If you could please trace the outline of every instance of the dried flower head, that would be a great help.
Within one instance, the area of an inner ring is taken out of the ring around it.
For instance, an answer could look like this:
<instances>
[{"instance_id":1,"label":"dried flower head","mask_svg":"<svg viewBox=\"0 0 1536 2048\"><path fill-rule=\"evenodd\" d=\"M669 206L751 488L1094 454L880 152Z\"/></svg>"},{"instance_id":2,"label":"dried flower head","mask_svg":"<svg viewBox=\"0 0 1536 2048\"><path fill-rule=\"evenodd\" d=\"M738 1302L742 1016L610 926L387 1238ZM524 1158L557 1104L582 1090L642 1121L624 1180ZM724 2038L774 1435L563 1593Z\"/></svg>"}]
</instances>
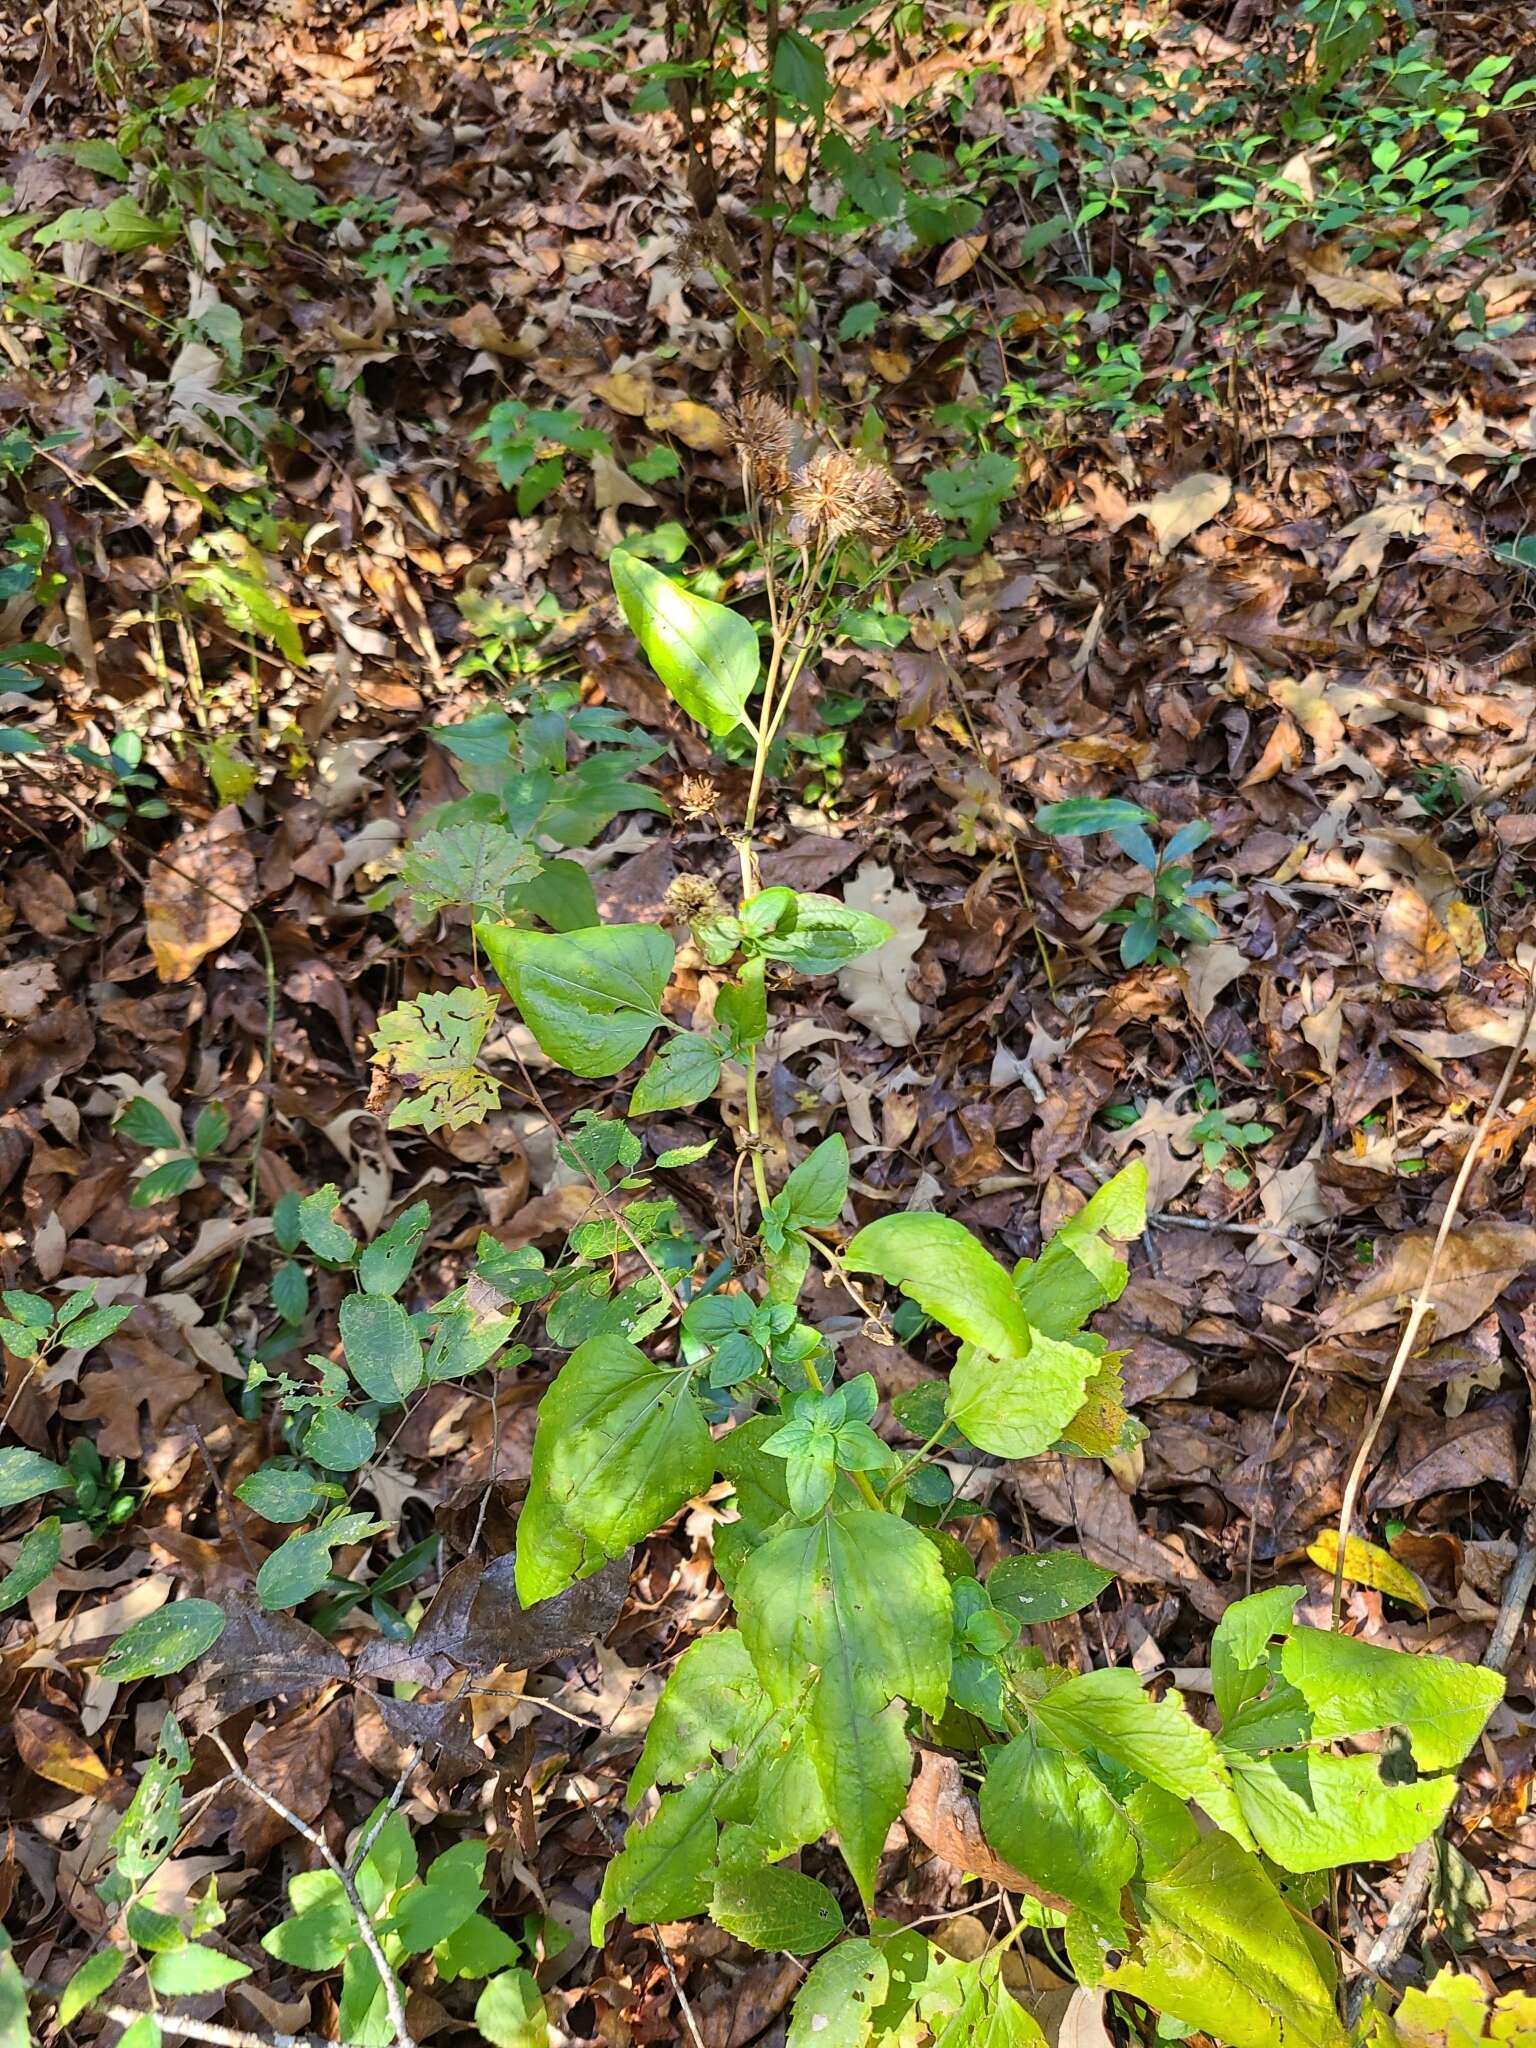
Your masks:
<instances>
[{"instance_id":1,"label":"dried flower head","mask_svg":"<svg viewBox=\"0 0 1536 2048\"><path fill-rule=\"evenodd\" d=\"M705 876L684 873L678 876L669 886L664 897L665 907L676 921L692 925L722 914L723 906L716 884Z\"/></svg>"},{"instance_id":2,"label":"dried flower head","mask_svg":"<svg viewBox=\"0 0 1536 2048\"><path fill-rule=\"evenodd\" d=\"M906 530L911 516L902 490L886 470L855 455L832 450L813 457L792 477L789 492L791 538L801 545L853 536L864 538L877 551L893 544Z\"/></svg>"},{"instance_id":3,"label":"dried flower head","mask_svg":"<svg viewBox=\"0 0 1536 2048\"><path fill-rule=\"evenodd\" d=\"M677 808L684 817L693 820L700 820L714 816L718 804L719 792L713 780L705 775L686 773L681 778L677 796Z\"/></svg>"},{"instance_id":4,"label":"dried flower head","mask_svg":"<svg viewBox=\"0 0 1536 2048\"><path fill-rule=\"evenodd\" d=\"M925 553L943 539L944 527L942 519L934 512L925 508L913 511L910 520L907 537L913 542L916 553Z\"/></svg>"},{"instance_id":5,"label":"dried flower head","mask_svg":"<svg viewBox=\"0 0 1536 2048\"><path fill-rule=\"evenodd\" d=\"M777 400L764 392L747 392L723 409L722 416L738 459L757 492L765 497L776 498L788 487L793 426L790 414Z\"/></svg>"}]
</instances>

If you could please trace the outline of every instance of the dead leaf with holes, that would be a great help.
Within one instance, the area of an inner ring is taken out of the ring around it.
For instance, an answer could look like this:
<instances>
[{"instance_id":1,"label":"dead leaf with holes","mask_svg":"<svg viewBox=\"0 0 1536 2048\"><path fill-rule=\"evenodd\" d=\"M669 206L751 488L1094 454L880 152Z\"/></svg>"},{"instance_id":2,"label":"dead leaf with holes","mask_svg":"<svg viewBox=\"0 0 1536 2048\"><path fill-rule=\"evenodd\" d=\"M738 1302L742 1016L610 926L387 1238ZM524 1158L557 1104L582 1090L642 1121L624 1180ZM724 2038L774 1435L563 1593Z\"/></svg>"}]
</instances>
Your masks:
<instances>
[{"instance_id":1,"label":"dead leaf with holes","mask_svg":"<svg viewBox=\"0 0 1536 2048\"><path fill-rule=\"evenodd\" d=\"M908 991L908 974L924 937L925 904L915 892L897 887L891 868L867 860L844 888L845 906L882 918L892 929L892 937L839 970L838 987L852 1017L892 1047L913 1044L922 1022L921 1008Z\"/></svg>"},{"instance_id":2,"label":"dead leaf with holes","mask_svg":"<svg viewBox=\"0 0 1536 2048\"><path fill-rule=\"evenodd\" d=\"M236 806L218 811L205 827L183 834L173 844L167 858L152 862L145 885L146 937L160 980L166 984L188 980L206 957L236 937L256 895L256 867L246 842L245 825Z\"/></svg>"}]
</instances>

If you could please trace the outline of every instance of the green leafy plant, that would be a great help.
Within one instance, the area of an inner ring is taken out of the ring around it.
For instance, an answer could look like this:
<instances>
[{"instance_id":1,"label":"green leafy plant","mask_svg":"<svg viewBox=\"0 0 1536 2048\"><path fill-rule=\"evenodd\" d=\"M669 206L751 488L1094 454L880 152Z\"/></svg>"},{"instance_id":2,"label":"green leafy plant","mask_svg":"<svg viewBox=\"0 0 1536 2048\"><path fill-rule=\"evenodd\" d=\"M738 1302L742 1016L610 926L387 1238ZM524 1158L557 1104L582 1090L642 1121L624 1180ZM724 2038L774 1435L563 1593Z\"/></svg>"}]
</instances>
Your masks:
<instances>
[{"instance_id":1,"label":"green leafy plant","mask_svg":"<svg viewBox=\"0 0 1536 2048\"><path fill-rule=\"evenodd\" d=\"M1105 1577L1071 1555L1009 1560L983 1583L948 1525L958 1513L945 1454L1107 1456L1136 1440L1116 1359L1088 1323L1126 1284L1120 1246L1143 1228L1145 1172L1127 1167L1010 1273L960 1223L939 1214L888 1215L842 1237L850 1181L842 1136L826 1136L773 1192L756 1145L748 1153L758 1212L754 1260L697 1282L694 1249L647 1190L629 1120L585 1118L561 1143L592 1184L594 1213L550 1272L483 1241L477 1267L486 1284L543 1303L548 1337L571 1353L541 1403L515 1565L522 1600L548 1600L623 1555L721 1477L736 1495L714 1547L737 1623L690 1647L667 1683L630 1788L637 1819L605 1874L593 1928L707 1912L741 1940L823 1956L801 1990L790 2038L810 2041L833 2009L847 2041L962 2037L984 2023L1036 2038L1002 1985L997 1954L964 1966L882 1925L848 1941L838 1889L790 1861L830 1832L865 1908L874 1901L880 1852L924 1739L971 1755L986 1837L1060 1913L1076 1971L1239 2044L1269 2042L1276 2025L1331 2039L1334 1974L1282 1888L1341 1862L1396 1853L1435 1827L1455 1790L1452 1771L1500 1694L1497 1677L1294 1627L1295 1587L1257 1595L1228 1611L1212 1651L1217 1733L1129 1671L1060 1672L1022 1637L1026 1625L1090 1603ZM896 522L868 513L884 487L835 472L858 514L834 531L835 493L791 492L784 526L752 455L767 427L743 434L748 501L773 588L766 665L746 617L622 552L612 565L618 599L659 677L718 740L745 727L754 761L734 908L710 885L685 892L695 942L725 978L708 1031L667 1013L673 939L644 923L544 931L480 904L475 937L545 1056L581 1079L603 1080L642 1060L629 1117L699 1102L732 1062L744 1068L748 1133L761 1132L755 1055L768 1026L768 970L825 974L883 942L884 927L830 899L759 885L752 831L771 747L809 653L836 624L867 547L888 555ZM426 1331L365 1273L329 1188L297 1205L278 1236L362 1280L340 1312L346 1371L315 1355L317 1381L280 1390L305 1465L345 1473L370 1454L374 1418L432 1377ZM954 1353L941 1380L885 1413L868 1376L838 1381L833 1346L798 1307L813 1259L846 1281L884 1281ZM276 1595L305 1599L321 1589L335 1543L365 1534L361 1516L317 1516L302 1469L290 1465L247 1482L288 1497L309 1524L268 1560ZM1068 808L1062 829L1108 829L1161 877L1199 840L1175 835L1159 860L1138 806L1093 816ZM1374 1756L1339 1753L1338 1743L1389 1725L1407 1730L1415 1771L1388 1780ZM617 1291L600 1263L638 1253L646 1272ZM500 1327L464 1334L455 1362L491 1355Z\"/></svg>"},{"instance_id":2,"label":"green leafy plant","mask_svg":"<svg viewBox=\"0 0 1536 2048\"><path fill-rule=\"evenodd\" d=\"M1221 1170L1225 1184L1237 1191L1250 1185L1253 1175L1246 1156L1250 1149L1268 1142L1275 1135L1272 1127L1259 1120L1238 1121L1221 1105L1215 1085L1204 1076L1193 1088L1195 1102L1202 1112L1190 1128L1190 1137L1199 1144L1204 1164L1213 1171ZM1239 1163L1229 1163L1234 1154Z\"/></svg>"},{"instance_id":3,"label":"green leafy plant","mask_svg":"<svg viewBox=\"0 0 1536 2048\"><path fill-rule=\"evenodd\" d=\"M117 1118L113 1128L149 1153L147 1169L136 1182L129 1204L138 1209L173 1199L202 1182L202 1169L219 1155L229 1138L231 1121L227 1107L217 1100L204 1105L195 1117L189 1145L177 1123L151 1097L132 1097Z\"/></svg>"},{"instance_id":4,"label":"green leafy plant","mask_svg":"<svg viewBox=\"0 0 1536 2048\"><path fill-rule=\"evenodd\" d=\"M477 435L486 442L486 452L503 487L515 492L518 513L525 517L535 511L566 480L566 454L612 456L612 443L601 430L582 424L581 414L570 408L547 409L531 408L519 400L505 400L492 407Z\"/></svg>"},{"instance_id":5,"label":"green leafy plant","mask_svg":"<svg viewBox=\"0 0 1536 2048\"><path fill-rule=\"evenodd\" d=\"M1152 960L1174 965L1180 943L1207 943L1217 936L1217 925L1195 901L1219 893L1224 885L1214 880L1195 881L1187 857L1210 837L1211 825L1198 819L1175 830L1159 848L1149 831L1159 824L1155 814L1123 799L1072 798L1042 807L1035 815L1036 828L1052 837L1081 838L1103 835L1152 875L1151 892L1137 895L1132 905L1111 910L1102 921L1123 927L1120 949L1121 964L1131 968Z\"/></svg>"}]
</instances>

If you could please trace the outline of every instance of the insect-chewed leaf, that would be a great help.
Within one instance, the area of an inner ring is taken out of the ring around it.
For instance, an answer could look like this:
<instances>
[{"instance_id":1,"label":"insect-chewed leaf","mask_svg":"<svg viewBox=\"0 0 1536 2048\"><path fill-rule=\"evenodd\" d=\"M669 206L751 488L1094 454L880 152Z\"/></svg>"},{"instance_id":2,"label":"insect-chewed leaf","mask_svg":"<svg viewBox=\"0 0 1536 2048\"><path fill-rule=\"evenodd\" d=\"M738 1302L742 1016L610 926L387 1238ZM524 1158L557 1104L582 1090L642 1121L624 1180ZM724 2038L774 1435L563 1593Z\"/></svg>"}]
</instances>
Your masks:
<instances>
[{"instance_id":1,"label":"insect-chewed leaf","mask_svg":"<svg viewBox=\"0 0 1536 2048\"><path fill-rule=\"evenodd\" d=\"M373 1037L375 1066L421 1091L395 1106L388 1119L390 1128L459 1129L478 1122L500 1102L499 1085L475 1064L496 1011L496 997L491 991L465 986L447 992L429 993L381 1015Z\"/></svg>"}]
</instances>

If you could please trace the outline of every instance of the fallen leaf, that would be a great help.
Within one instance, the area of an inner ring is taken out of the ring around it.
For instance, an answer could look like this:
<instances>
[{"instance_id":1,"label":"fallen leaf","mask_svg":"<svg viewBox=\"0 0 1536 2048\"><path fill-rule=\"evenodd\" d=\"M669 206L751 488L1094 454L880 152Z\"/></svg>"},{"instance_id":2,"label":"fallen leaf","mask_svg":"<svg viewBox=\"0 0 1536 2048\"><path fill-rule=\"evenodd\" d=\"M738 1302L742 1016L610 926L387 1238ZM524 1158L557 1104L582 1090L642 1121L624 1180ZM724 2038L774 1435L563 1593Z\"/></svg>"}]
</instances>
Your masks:
<instances>
[{"instance_id":1,"label":"fallen leaf","mask_svg":"<svg viewBox=\"0 0 1536 2048\"><path fill-rule=\"evenodd\" d=\"M332 1703L317 1710L304 1710L268 1729L254 1729L246 1739L245 1769L253 1784L302 1821L314 1821L323 1811L332 1790L332 1779L340 1742L341 1726ZM293 1831L291 1824L258 1794L237 1783L234 1796L239 1815L230 1830L230 1844L257 1862L270 1855Z\"/></svg>"},{"instance_id":2,"label":"fallen leaf","mask_svg":"<svg viewBox=\"0 0 1536 2048\"><path fill-rule=\"evenodd\" d=\"M12 1726L17 1752L24 1766L34 1774L68 1790L92 1796L99 1793L110 1777L107 1769L81 1735L64 1722L40 1710L26 1707L16 1710Z\"/></svg>"},{"instance_id":3,"label":"fallen leaf","mask_svg":"<svg viewBox=\"0 0 1536 2048\"><path fill-rule=\"evenodd\" d=\"M588 388L614 411L627 417L641 418L654 406L656 394L650 381L633 371L617 371L592 379Z\"/></svg>"},{"instance_id":4,"label":"fallen leaf","mask_svg":"<svg viewBox=\"0 0 1536 2048\"><path fill-rule=\"evenodd\" d=\"M1180 1548L1142 1533L1130 1498L1098 1462L1052 1454L1006 1468L1009 1482L1033 1511L1060 1527L1076 1530L1075 1546L1092 1561L1128 1580L1178 1586L1200 1613L1214 1620L1223 1612L1228 1598Z\"/></svg>"},{"instance_id":5,"label":"fallen leaf","mask_svg":"<svg viewBox=\"0 0 1536 2048\"><path fill-rule=\"evenodd\" d=\"M1416 537L1423 532L1427 507L1433 500L1415 499L1392 499L1384 501L1339 529L1336 537L1349 540L1349 545L1327 578L1330 589L1360 573L1373 578L1380 573L1386 548L1393 539Z\"/></svg>"},{"instance_id":6,"label":"fallen leaf","mask_svg":"<svg viewBox=\"0 0 1536 2048\"><path fill-rule=\"evenodd\" d=\"M597 452L590 458L594 485L594 503L599 512L626 506L654 508L659 502L651 492L628 475L612 457Z\"/></svg>"},{"instance_id":7,"label":"fallen leaf","mask_svg":"<svg viewBox=\"0 0 1536 2048\"><path fill-rule=\"evenodd\" d=\"M1335 252L1319 249L1310 261L1301 266L1301 275L1323 301L1333 309L1348 312L1395 308L1404 304L1403 289L1394 275L1381 270L1365 270L1347 267L1339 256L1338 267L1329 267L1320 259Z\"/></svg>"},{"instance_id":8,"label":"fallen leaf","mask_svg":"<svg viewBox=\"0 0 1536 2048\"><path fill-rule=\"evenodd\" d=\"M0 1110L9 1109L47 1090L53 1081L82 1067L95 1049L95 1033L82 1007L67 1001L48 1009L7 1037L0 1051Z\"/></svg>"},{"instance_id":9,"label":"fallen leaf","mask_svg":"<svg viewBox=\"0 0 1536 2048\"><path fill-rule=\"evenodd\" d=\"M231 806L217 812L205 827L184 834L174 843L169 858L152 862L145 884L146 938L162 983L188 980L204 958L235 937L256 897L256 870L238 808Z\"/></svg>"},{"instance_id":10,"label":"fallen leaf","mask_svg":"<svg viewBox=\"0 0 1536 2048\"><path fill-rule=\"evenodd\" d=\"M886 1045L901 1046L915 1042L922 1020L921 1008L908 991L907 976L923 940L925 907L917 893L896 886L891 868L867 860L844 887L844 903L850 908L873 914L892 926L892 937L838 971L838 987L852 1017L875 1033Z\"/></svg>"},{"instance_id":11,"label":"fallen leaf","mask_svg":"<svg viewBox=\"0 0 1536 2048\"><path fill-rule=\"evenodd\" d=\"M205 1733L248 1708L276 1698L295 1697L346 1677L347 1663L332 1643L290 1614L264 1611L251 1600L239 1599L226 1602L227 1625L211 1650L198 1664L195 1676L178 1698L178 1713L187 1712L197 1733Z\"/></svg>"},{"instance_id":12,"label":"fallen leaf","mask_svg":"<svg viewBox=\"0 0 1536 2048\"><path fill-rule=\"evenodd\" d=\"M732 445L724 420L714 409L700 402L680 397L672 399L658 410L645 414L645 424L652 433L672 435L695 451L720 454L730 454Z\"/></svg>"},{"instance_id":13,"label":"fallen leaf","mask_svg":"<svg viewBox=\"0 0 1536 2048\"><path fill-rule=\"evenodd\" d=\"M1442 1339L1470 1328L1520 1275L1536 1263L1536 1227L1492 1221L1461 1225L1447 1236L1430 1296L1434 1317L1433 1336ZM1321 1325L1332 1338L1358 1336L1393 1325L1404 1315L1424 1280L1436 1233L1418 1231L1378 1242L1377 1262L1355 1290L1336 1296L1322 1312Z\"/></svg>"},{"instance_id":14,"label":"fallen leaf","mask_svg":"<svg viewBox=\"0 0 1536 2048\"><path fill-rule=\"evenodd\" d=\"M1384 982L1438 993L1455 986L1462 970L1462 959L1451 936L1419 891L1407 884L1398 885L1384 908L1377 930L1374 953L1376 967Z\"/></svg>"},{"instance_id":15,"label":"fallen leaf","mask_svg":"<svg viewBox=\"0 0 1536 2048\"><path fill-rule=\"evenodd\" d=\"M1182 962L1186 995L1195 1018L1202 1025L1207 1022L1217 999L1225 989L1248 969L1250 964L1238 947L1227 941L1219 940L1209 944L1192 946L1185 951Z\"/></svg>"},{"instance_id":16,"label":"fallen leaf","mask_svg":"<svg viewBox=\"0 0 1536 2048\"><path fill-rule=\"evenodd\" d=\"M43 960L30 960L0 970L0 1017L11 1023L27 1023L39 1013L46 998L58 985L57 971L51 963Z\"/></svg>"},{"instance_id":17,"label":"fallen leaf","mask_svg":"<svg viewBox=\"0 0 1536 2048\"><path fill-rule=\"evenodd\" d=\"M927 1848L950 1864L955 1871L971 1875L986 1883L1029 1895L1053 1908L1064 1909L1066 1902L1042 1889L996 1854L987 1843L957 1759L935 1750L919 1749L919 1766L909 1791L902 1819Z\"/></svg>"},{"instance_id":18,"label":"fallen leaf","mask_svg":"<svg viewBox=\"0 0 1536 2048\"><path fill-rule=\"evenodd\" d=\"M401 1643L379 1636L368 1643L357 1664L358 1675L441 1685L453 1674L466 1670L483 1677L495 1669L527 1670L602 1639L617 1620L628 1589L628 1558L618 1559L557 1595L526 1608L518 1599L513 1578L514 1558L509 1554L484 1565L470 1558L459 1563L445 1576L412 1640Z\"/></svg>"},{"instance_id":19,"label":"fallen leaf","mask_svg":"<svg viewBox=\"0 0 1536 2048\"><path fill-rule=\"evenodd\" d=\"M988 235L984 231L956 238L945 249L936 267L934 281L941 288L957 281L972 269L987 245Z\"/></svg>"},{"instance_id":20,"label":"fallen leaf","mask_svg":"<svg viewBox=\"0 0 1536 2048\"><path fill-rule=\"evenodd\" d=\"M1460 1494L1486 1483L1513 1487L1520 1470L1516 1429L1524 1430L1525 1396L1501 1396L1449 1422L1437 1415L1409 1416L1401 1425L1389 1464L1371 1482L1366 1501L1371 1512L1413 1505L1435 1494Z\"/></svg>"},{"instance_id":21,"label":"fallen leaf","mask_svg":"<svg viewBox=\"0 0 1536 2048\"><path fill-rule=\"evenodd\" d=\"M1350 1535L1344 1549L1344 1578L1363 1585L1426 1613L1429 1609L1428 1596L1416 1575L1384 1549L1356 1535ZM1307 1556L1331 1577L1335 1573L1339 1554L1338 1529L1329 1526L1307 1549Z\"/></svg>"},{"instance_id":22,"label":"fallen leaf","mask_svg":"<svg viewBox=\"0 0 1536 2048\"><path fill-rule=\"evenodd\" d=\"M1194 473L1182 479L1168 490L1137 504L1134 509L1147 519L1157 538L1159 558L1165 558L1177 546L1218 515L1232 498L1232 485L1226 477L1210 473Z\"/></svg>"},{"instance_id":23,"label":"fallen leaf","mask_svg":"<svg viewBox=\"0 0 1536 2048\"><path fill-rule=\"evenodd\" d=\"M484 302L476 302L446 322L447 331L464 347L485 351L495 356L514 356L519 352L517 340L506 331L494 309Z\"/></svg>"}]
</instances>

